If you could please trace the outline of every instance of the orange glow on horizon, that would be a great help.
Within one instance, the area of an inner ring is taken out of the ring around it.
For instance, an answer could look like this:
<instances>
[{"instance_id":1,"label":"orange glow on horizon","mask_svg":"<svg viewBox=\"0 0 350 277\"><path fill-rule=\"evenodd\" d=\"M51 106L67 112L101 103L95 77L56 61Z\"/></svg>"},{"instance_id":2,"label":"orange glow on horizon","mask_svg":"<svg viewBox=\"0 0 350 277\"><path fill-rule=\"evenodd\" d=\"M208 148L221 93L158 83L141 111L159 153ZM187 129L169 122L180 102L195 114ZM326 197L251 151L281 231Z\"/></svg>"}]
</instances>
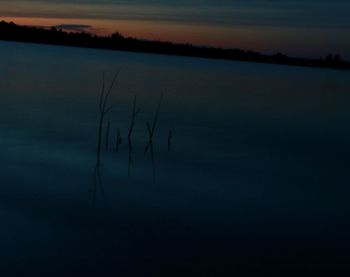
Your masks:
<instances>
[{"instance_id":1,"label":"orange glow on horizon","mask_svg":"<svg viewBox=\"0 0 350 277\"><path fill-rule=\"evenodd\" d=\"M178 43L191 43L195 45L202 45L231 48L234 47L249 48L248 46L241 43L238 45L234 45L233 41L239 41L239 37L243 35L243 31L238 29L234 30L232 28L205 26L182 24L170 22L148 21L144 20L140 21L130 20L117 20L95 19L58 18L23 17L1 17L0 19L9 22L14 22L14 24L47 28L64 24L73 25L87 25L91 27L85 29L85 31L98 35L105 36L110 35L115 32L119 32L123 35L143 39L167 41Z\"/></svg>"},{"instance_id":2,"label":"orange glow on horizon","mask_svg":"<svg viewBox=\"0 0 350 277\"><path fill-rule=\"evenodd\" d=\"M315 44L317 40L319 45L323 45L325 49L332 49L332 43L323 41L324 37L322 31L318 29L313 29L313 38L309 34L312 29L302 30L298 28L272 27L260 27L252 26L248 27L236 26L222 26L202 25L165 21L139 20L128 20L73 18L56 18L15 16L15 17L5 16L0 18L2 20L20 25L34 26L47 28L60 25L86 25L90 27L83 30L93 34L105 36L118 32L125 36L141 39L165 41L176 43L189 43L200 46L209 46L229 48L235 48L256 51L268 54L272 54L280 52L301 57L300 53L305 53L302 56L319 58L325 56L328 52L316 52L313 44L306 44L304 38L310 37ZM335 30L331 33L336 37L340 37L342 31L339 29L338 34ZM341 51L337 49L329 52L341 53ZM63 28L64 30L76 32L77 30L70 30ZM282 49L290 49L286 52Z\"/></svg>"},{"instance_id":3,"label":"orange glow on horizon","mask_svg":"<svg viewBox=\"0 0 350 277\"><path fill-rule=\"evenodd\" d=\"M324 3L314 13L311 9L306 11L303 5L288 0L288 5L263 4L256 1L251 5L241 1L236 2L223 1L227 4L220 5L213 0L202 3L197 1L190 1L179 4L169 1L81 1L8 0L0 2L0 20L11 21L17 24L44 27L63 25L62 30L74 32L84 31L98 35L110 35L116 31L123 35L141 39L165 41L177 43L189 43L200 46L209 46L250 50L268 54L280 52L290 56L321 58L330 53L338 53L344 58L349 59L350 40L346 37L349 27L346 15L347 3L336 8L343 13L333 17L331 21L328 15L329 6ZM311 8L311 4L304 4Z\"/></svg>"}]
</instances>

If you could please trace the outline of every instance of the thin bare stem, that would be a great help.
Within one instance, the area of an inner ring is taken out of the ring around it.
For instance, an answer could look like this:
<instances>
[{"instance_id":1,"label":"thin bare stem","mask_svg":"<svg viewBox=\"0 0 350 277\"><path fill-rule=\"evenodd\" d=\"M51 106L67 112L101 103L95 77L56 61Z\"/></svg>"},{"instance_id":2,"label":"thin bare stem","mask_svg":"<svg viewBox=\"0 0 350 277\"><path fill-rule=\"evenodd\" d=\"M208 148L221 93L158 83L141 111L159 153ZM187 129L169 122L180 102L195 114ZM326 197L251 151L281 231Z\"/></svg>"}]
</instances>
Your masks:
<instances>
[{"instance_id":1,"label":"thin bare stem","mask_svg":"<svg viewBox=\"0 0 350 277\"><path fill-rule=\"evenodd\" d=\"M109 146L109 135L110 125L110 121L108 121L106 132L105 139L105 146L106 152L108 152Z\"/></svg>"},{"instance_id":2,"label":"thin bare stem","mask_svg":"<svg viewBox=\"0 0 350 277\"><path fill-rule=\"evenodd\" d=\"M129 150L128 157L129 155L128 162L128 183L130 183L131 171L132 159L133 149L132 144L130 139L128 146L129 144Z\"/></svg>"},{"instance_id":3,"label":"thin bare stem","mask_svg":"<svg viewBox=\"0 0 350 277\"><path fill-rule=\"evenodd\" d=\"M136 116L139 112L141 110L136 110L136 97L135 95L133 102L133 106L131 119L131 123L129 129L128 136L128 140L131 140L131 138L134 128L135 124L135 120Z\"/></svg>"},{"instance_id":4,"label":"thin bare stem","mask_svg":"<svg viewBox=\"0 0 350 277\"><path fill-rule=\"evenodd\" d=\"M138 109L137 111L136 106L136 104L137 100L135 95L133 102L133 106L132 111L131 121L128 134L129 155L128 170L128 180L130 181L131 168L132 162L132 139L131 141L133 130L134 130L135 122L136 115L138 114L140 110Z\"/></svg>"},{"instance_id":5,"label":"thin bare stem","mask_svg":"<svg viewBox=\"0 0 350 277\"><path fill-rule=\"evenodd\" d=\"M147 144L145 148L144 154L146 154L149 148L153 138L153 136L155 132L156 126L158 119L161 105L163 98L164 93L162 91L160 98L155 115L152 127L152 129L150 129L149 135L149 139Z\"/></svg>"},{"instance_id":6,"label":"thin bare stem","mask_svg":"<svg viewBox=\"0 0 350 277\"><path fill-rule=\"evenodd\" d=\"M99 121L98 135L97 152L97 165L101 164L100 163L100 156L102 140L102 134L104 119L107 113L111 110L111 106L107 107L108 100L113 87L115 83L116 82L120 72L120 69L115 75L106 93L105 82L105 75L103 72L102 77L102 86L100 94L99 103L99 112L100 116ZM106 150L108 150L108 144L107 146L108 141L106 141ZM108 140L108 136L106 136L106 140ZM109 133L109 126L107 129Z\"/></svg>"},{"instance_id":7,"label":"thin bare stem","mask_svg":"<svg viewBox=\"0 0 350 277\"><path fill-rule=\"evenodd\" d=\"M105 90L105 75L103 71L102 76L102 85L99 101L99 110L101 114L103 110L103 102Z\"/></svg>"},{"instance_id":8,"label":"thin bare stem","mask_svg":"<svg viewBox=\"0 0 350 277\"><path fill-rule=\"evenodd\" d=\"M168 151L171 152L171 142L173 133L171 129L169 132L168 139Z\"/></svg>"},{"instance_id":9,"label":"thin bare stem","mask_svg":"<svg viewBox=\"0 0 350 277\"><path fill-rule=\"evenodd\" d=\"M96 164L93 174L93 186L91 190L90 188L90 192L93 194L91 196L92 206L95 207L97 199L97 192L99 188L100 192L100 193L105 203L106 203L106 198L102 180L100 170L100 165Z\"/></svg>"},{"instance_id":10,"label":"thin bare stem","mask_svg":"<svg viewBox=\"0 0 350 277\"><path fill-rule=\"evenodd\" d=\"M114 75L114 77L106 94L104 95L103 100L102 107L102 111L106 113L112 108L110 107L107 108L106 106L108 102L108 99L113 88L115 83L117 80L119 76L120 70Z\"/></svg>"},{"instance_id":11,"label":"thin bare stem","mask_svg":"<svg viewBox=\"0 0 350 277\"><path fill-rule=\"evenodd\" d=\"M119 150L119 145L120 145L122 140L120 134L120 130L118 127L117 132L116 145L116 149L115 149L117 153Z\"/></svg>"},{"instance_id":12,"label":"thin bare stem","mask_svg":"<svg viewBox=\"0 0 350 277\"><path fill-rule=\"evenodd\" d=\"M150 143L151 159L152 166L152 170L153 184L157 183L156 182L156 175L155 164L154 153L153 142L151 139ZM152 131L150 127L149 123L147 123L147 129L150 136Z\"/></svg>"}]
</instances>

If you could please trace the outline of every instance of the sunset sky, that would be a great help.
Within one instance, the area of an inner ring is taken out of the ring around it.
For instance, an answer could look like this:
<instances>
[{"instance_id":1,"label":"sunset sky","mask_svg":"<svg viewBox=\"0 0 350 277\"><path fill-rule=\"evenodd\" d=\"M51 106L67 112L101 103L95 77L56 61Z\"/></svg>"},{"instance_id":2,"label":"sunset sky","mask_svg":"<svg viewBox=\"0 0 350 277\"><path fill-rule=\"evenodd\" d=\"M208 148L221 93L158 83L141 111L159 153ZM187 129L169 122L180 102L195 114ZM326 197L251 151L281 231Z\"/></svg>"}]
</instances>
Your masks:
<instances>
[{"instance_id":1,"label":"sunset sky","mask_svg":"<svg viewBox=\"0 0 350 277\"><path fill-rule=\"evenodd\" d=\"M189 42L200 45L208 45L239 48L260 51L268 53L282 52L291 55L310 57L322 57L329 53L338 53L346 59L350 60L350 0L206 0L110 0L0 0L0 19L26 25L32 25L45 27L52 26L59 26L68 30L77 31L81 30L103 35L110 34L117 31L127 36L150 39L155 39L178 42Z\"/></svg>"}]
</instances>

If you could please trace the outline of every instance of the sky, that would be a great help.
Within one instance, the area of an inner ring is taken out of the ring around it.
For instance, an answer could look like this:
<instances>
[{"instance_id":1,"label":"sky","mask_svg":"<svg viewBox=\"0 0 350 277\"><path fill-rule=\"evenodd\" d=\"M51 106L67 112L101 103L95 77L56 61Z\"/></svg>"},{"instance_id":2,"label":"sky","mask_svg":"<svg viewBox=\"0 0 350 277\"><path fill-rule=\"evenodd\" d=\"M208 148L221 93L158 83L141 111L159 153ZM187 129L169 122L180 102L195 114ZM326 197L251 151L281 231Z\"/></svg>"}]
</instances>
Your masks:
<instances>
[{"instance_id":1,"label":"sky","mask_svg":"<svg viewBox=\"0 0 350 277\"><path fill-rule=\"evenodd\" d=\"M18 24L40 26L44 27L55 26L72 31L84 31L102 35L107 35L117 31L127 36L177 42L188 42L198 45L209 45L230 48L238 48L257 51L270 54L280 52L294 56L319 58L325 56L329 53L339 54L344 58L350 61L350 0L193 0L61 0L0 0L0 20L13 21Z\"/></svg>"}]
</instances>

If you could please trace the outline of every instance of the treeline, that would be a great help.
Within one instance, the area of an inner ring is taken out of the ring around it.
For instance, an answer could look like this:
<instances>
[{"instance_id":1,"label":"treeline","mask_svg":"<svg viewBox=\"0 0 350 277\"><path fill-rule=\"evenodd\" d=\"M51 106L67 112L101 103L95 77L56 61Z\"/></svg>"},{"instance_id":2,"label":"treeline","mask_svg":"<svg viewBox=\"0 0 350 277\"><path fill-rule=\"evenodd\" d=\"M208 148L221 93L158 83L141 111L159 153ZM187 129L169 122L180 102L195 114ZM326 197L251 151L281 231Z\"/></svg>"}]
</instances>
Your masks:
<instances>
[{"instance_id":1,"label":"treeline","mask_svg":"<svg viewBox=\"0 0 350 277\"><path fill-rule=\"evenodd\" d=\"M0 23L0 39L5 40L25 42L50 44L94 48L116 50L122 50L140 52L164 54L219 59L247 61L267 63L317 67L322 67L342 69L350 69L350 63L341 60L340 55L331 55L317 60L313 59L297 58L289 57L280 53L273 55L266 55L252 51L246 51L238 49L225 49L221 48L193 46L192 44L183 44L158 41L142 40L129 37L125 37L118 33L112 35L107 37L93 35L88 33L67 32L54 28L48 29L24 26L20 26L13 23L8 23L2 20Z\"/></svg>"}]
</instances>

